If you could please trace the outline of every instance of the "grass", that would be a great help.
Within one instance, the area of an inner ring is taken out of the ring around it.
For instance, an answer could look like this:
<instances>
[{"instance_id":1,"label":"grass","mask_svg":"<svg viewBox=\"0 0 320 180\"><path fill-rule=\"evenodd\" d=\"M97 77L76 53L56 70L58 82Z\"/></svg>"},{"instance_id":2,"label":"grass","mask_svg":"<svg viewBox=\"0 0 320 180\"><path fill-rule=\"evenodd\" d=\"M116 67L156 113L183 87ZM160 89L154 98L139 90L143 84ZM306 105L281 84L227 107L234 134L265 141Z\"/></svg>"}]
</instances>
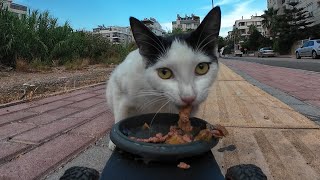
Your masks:
<instances>
[{"instance_id":1,"label":"grass","mask_svg":"<svg viewBox=\"0 0 320 180\"><path fill-rule=\"evenodd\" d=\"M88 59L79 59L75 60L67 61L64 65L67 71L68 70L82 70L88 67L90 63L90 60Z\"/></svg>"}]
</instances>

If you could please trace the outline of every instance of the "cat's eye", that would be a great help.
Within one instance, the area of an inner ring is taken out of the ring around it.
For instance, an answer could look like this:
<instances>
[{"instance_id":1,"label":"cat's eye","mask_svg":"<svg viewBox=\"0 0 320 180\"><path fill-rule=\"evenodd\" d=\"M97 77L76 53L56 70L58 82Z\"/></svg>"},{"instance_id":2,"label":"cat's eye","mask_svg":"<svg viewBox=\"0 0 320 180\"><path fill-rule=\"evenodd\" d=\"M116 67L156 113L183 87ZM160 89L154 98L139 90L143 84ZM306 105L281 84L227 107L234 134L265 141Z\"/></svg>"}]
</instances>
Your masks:
<instances>
[{"instance_id":1,"label":"cat's eye","mask_svg":"<svg viewBox=\"0 0 320 180\"><path fill-rule=\"evenodd\" d=\"M167 68L160 68L156 71L158 72L158 76L163 79L169 79L173 77L173 74L171 70Z\"/></svg>"},{"instance_id":2,"label":"cat's eye","mask_svg":"<svg viewBox=\"0 0 320 180\"><path fill-rule=\"evenodd\" d=\"M207 73L209 69L210 65L209 67L209 63L199 63L196 68L195 71L196 74L199 75L203 75Z\"/></svg>"}]
</instances>

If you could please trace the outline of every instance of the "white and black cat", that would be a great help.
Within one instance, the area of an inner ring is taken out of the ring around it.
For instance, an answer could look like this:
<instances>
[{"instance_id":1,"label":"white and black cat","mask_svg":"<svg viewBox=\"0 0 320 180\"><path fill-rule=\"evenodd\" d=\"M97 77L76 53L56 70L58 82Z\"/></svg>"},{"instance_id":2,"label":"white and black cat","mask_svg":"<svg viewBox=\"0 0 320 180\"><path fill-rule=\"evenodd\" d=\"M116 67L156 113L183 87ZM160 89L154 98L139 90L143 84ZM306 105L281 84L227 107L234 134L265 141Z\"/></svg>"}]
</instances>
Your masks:
<instances>
[{"instance_id":1,"label":"white and black cat","mask_svg":"<svg viewBox=\"0 0 320 180\"><path fill-rule=\"evenodd\" d=\"M217 49L216 44L220 30L221 20L221 14L220 7L214 7L206 16L196 30L190 33L167 37L163 37L157 36L138 20L130 16L130 24L138 49L130 53L122 63L113 71L108 82L106 92L108 105L113 111L116 123L121 120L128 117L140 114L164 112L177 113L181 106L189 105L193 105L193 114L197 111L199 104L207 98L209 89L216 78L218 70ZM112 150L113 145L110 142L109 146Z\"/></svg>"}]
</instances>

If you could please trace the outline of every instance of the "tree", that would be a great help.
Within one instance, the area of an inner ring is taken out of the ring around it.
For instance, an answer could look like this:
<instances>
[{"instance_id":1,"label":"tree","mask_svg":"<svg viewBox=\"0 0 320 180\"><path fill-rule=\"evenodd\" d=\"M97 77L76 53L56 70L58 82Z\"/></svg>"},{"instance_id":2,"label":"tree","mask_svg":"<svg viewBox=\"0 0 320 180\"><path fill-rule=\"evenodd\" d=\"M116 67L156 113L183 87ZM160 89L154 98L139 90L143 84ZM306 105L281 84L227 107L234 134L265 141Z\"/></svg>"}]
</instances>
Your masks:
<instances>
[{"instance_id":1,"label":"tree","mask_svg":"<svg viewBox=\"0 0 320 180\"><path fill-rule=\"evenodd\" d=\"M320 39L320 24L316 25L313 25L315 26L309 27L307 29L307 33L309 36L309 38L314 39Z\"/></svg>"},{"instance_id":2,"label":"tree","mask_svg":"<svg viewBox=\"0 0 320 180\"><path fill-rule=\"evenodd\" d=\"M303 39L308 38L308 25L309 25L313 23L309 20L309 16L307 15L307 11L302 8L298 8L299 2L290 2L289 4L288 2L289 8L284 8L284 14L282 15L278 15L274 24L273 30L275 34L275 38L276 38L274 42L275 46L274 48L279 50L281 54L284 54L289 53L291 46L295 41Z\"/></svg>"},{"instance_id":3,"label":"tree","mask_svg":"<svg viewBox=\"0 0 320 180\"><path fill-rule=\"evenodd\" d=\"M270 39L267 38L262 35L261 32L259 32L256 26L252 25L250 25L249 30L249 37L240 45L244 48L246 48L250 50L255 51L262 47L266 47L271 46L271 42Z\"/></svg>"},{"instance_id":4,"label":"tree","mask_svg":"<svg viewBox=\"0 0 320 180\"><path fill-rule=\"evenodd\" d=\"M274 26L276 25L277 19L277 12L279 11L272 8L267 9L269 10L265 10L263 15L260 16L263 18L262 22L262 26L267 29L268 33L273 39L274 37L274 29L275 31Z\"/></svg>"},{"instance_id":5,"label":"tree","mask_svg":"<svg viewBox=\"0 0 320 180\"><path fill-rule=\"evenodd\" d=\"M287 9L286 7L284 10L285 15L285 19L289 24L289 29L292 35L295 40L298 40L305 37L306 36L305 31L308 25L312 24L313 22L309 20L309 15L307 14L308 12L303 8L299 8L296 6L300 3L298 2L291 2L287 5L291 6L291 7Z\"/></svg>"},{"instance_id":6,"label":"tree","mask_svg":"<svg viewBox=\"0 0 320 180\"><path fill-rule=\"evenodd\" d=\"M176 28L172 30L172 34L179 34L183 33L183 30L180 28Z\"/></svg>"},{"instance_id":7,"label":"tree","mask_svg":"<svg viewBox=\"0 0 320 180\"><path fill-rule=\"evenodd\" d=\"M225 46L226 46L226 42L224 38L220 36L218 38L218 50L219 52L221 48Z\"/></svg>"}]
</instances>

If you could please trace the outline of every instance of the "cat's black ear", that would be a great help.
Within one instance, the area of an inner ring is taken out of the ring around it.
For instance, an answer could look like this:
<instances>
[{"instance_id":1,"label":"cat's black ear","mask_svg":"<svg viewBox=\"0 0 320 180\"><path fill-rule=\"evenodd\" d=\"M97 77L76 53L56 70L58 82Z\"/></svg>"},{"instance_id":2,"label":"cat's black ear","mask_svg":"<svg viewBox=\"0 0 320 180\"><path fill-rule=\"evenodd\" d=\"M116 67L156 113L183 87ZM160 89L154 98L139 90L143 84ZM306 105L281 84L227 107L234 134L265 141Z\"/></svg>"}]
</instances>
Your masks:
<instances>
[{"instance_id":1,"label":"cat's black ear","mask_svg":"<svg viewBox=\"0 0 320 180\"><path fill-rule=\"evenodd\" d=\"M164 54L166 49L165 44L162 38L158 36L157 36L147 27L140 21L134 17L130 17L130 24L132 32L140 53L142 56L146 58L148 64L154 64L157 60L161 54Z\"/></svg>"},{"instance_id":2,"label":"cat's black ear","mask_svg":"<svg viewBox=\"0 0 320 180\"><path fill-rule=\"evenodd\" d=\"M210 54L214 53L214 49L219 35L221 23L221 11L219 6L213 8L206 16L196 30L192 32L190 36L187 40L192 47L196 50L202 51L206 52Z\"/></svg>"}]
</instances>

